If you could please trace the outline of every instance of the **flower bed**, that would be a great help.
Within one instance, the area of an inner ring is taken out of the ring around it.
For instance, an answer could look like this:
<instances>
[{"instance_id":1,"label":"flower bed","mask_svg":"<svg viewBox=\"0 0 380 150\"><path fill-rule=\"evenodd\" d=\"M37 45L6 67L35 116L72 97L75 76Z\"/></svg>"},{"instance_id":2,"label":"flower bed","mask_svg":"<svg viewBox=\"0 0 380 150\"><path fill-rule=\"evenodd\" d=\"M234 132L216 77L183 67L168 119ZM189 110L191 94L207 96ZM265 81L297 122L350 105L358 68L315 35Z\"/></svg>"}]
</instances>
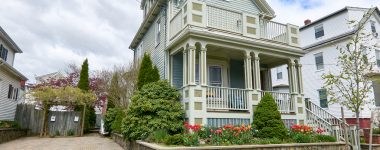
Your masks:
<instances>
[{"instance_id":1,"label":"flower bed","mask_svg":"<svg viewBox=\"0 0 380 150\"><path fill-rule=\"evenodd\" d=\"M332 142L336 142L335 138L331 136L325 135L323 129L318 128L315 132L311 127L304 125L293 125L286 138L281 139L275 138L261 138L256 136L256 132L251 125L244 125L244 124L240 126L226 125L220 128L210 128L198 125L191 125L187 123L184 123L185 132L181 134L170 135L164 131L158 131L154 133L151 137L147 139L148 142L161 144L161 145L184 146L189 146L193 147L202 146L219 146L242 145L251 145L274 144L299 143L311 143Z\"/></svg>"}]
</instances>

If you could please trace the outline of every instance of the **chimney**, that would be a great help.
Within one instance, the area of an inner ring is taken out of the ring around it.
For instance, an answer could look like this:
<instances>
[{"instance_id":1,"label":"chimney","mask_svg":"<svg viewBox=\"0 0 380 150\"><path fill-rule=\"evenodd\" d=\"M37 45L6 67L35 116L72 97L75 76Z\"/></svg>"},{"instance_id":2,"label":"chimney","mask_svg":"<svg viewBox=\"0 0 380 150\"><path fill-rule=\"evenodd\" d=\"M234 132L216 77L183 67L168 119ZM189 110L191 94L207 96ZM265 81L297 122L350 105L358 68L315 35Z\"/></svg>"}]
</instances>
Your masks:
<instances>
[{"instance_id":1,"label":"chimney","mask_svg":"<svg viewBox=\"0 0 380 150\"><path fill-rule=\"evenodd\" d=\"M308 25L312 22L310 21L312 20L308 19L304 21L304 25Z\"/></svg>"}]
</instances>

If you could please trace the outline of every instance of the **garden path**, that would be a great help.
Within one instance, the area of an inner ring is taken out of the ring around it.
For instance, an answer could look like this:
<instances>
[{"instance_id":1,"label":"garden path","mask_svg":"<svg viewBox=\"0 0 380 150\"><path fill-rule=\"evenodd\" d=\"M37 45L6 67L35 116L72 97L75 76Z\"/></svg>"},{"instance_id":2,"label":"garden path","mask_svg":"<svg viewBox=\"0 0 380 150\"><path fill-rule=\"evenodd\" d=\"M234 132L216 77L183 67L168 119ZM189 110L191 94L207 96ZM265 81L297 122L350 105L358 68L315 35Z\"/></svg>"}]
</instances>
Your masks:
<instances>
[{"instance_id":1,"label":"garden path","mask_svg":"<svg viewBox=\"0 0 380 150\"><path fill-rule=\"evenodd\" d=\"M1 144L0 145L0 150L122 150L123 148L121 147L111 139L109 138L102 137L97 134L90 134L83 137L76 137L50 138L28 137L22 138Z\"/></svg>"}]
</instances>

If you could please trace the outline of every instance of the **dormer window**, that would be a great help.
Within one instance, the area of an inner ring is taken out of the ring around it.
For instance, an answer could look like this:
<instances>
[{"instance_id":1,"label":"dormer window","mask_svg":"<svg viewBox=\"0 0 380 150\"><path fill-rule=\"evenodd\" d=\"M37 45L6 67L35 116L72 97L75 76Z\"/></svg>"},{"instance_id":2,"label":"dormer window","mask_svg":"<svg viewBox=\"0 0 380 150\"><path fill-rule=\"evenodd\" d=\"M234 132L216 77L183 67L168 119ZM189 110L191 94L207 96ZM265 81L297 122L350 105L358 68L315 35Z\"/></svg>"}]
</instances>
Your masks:
<instances>
[{"instance_id":1,"label":"dormer window","mask_svg":"<svg viewBox=\"0 0 380 150\"><path fill-rule=\"evenodd\" d=\"M7 57L8 51L1 43L0 48L0 58L4 60L5 61L7 61Z\"/></svg>"},{"instance_id":2,"label":"dormer window","mask_svg":"<svg viewBox=\"0 0 380 150\"><path fill-rule=\"evenodd\" d=\"M315 37L316 39L324 36L324 31L323 24L319 24L321 25L317 25L315 28Z\"/></svg>"}]
</instances>

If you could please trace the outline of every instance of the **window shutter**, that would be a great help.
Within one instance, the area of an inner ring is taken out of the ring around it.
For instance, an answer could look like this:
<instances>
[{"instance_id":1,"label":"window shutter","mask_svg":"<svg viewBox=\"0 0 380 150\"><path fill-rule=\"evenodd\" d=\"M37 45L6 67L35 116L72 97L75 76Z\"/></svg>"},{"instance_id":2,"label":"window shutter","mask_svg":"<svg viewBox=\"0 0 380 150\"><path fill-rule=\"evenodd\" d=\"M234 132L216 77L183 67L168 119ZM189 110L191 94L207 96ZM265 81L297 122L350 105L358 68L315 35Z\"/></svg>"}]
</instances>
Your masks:
<instances>
[{"instance_id":1,"label":"window shutter","mask_svg":"<svg viewBox=\"0 0 380 150\"><path fill-rule=\"evenodd\" d=\"M3 45L1 43L0 48L0 58L3 58Z\"/></svg>"},{"instance_id":2,"label":"window shutter","mask_svg":"<svg viewBox=\"0 0 380 150\"><path fill-rule=\"evenodd\" d=\"M13 98L12 97L13 90L13 86L11 85L9 85L8 98L9 99Z\"/></svg>"},{"instance_id":3,"label":"window shutter","mask_svg":"<svg viewBox=\"0 0 380 150\"><path fill-rule=\"evenodd\" d=\"M17 87L15 90L15 95L14 100L17 101L18 99L18 95L19 89Z\"/></svg>"}]
</instances>

